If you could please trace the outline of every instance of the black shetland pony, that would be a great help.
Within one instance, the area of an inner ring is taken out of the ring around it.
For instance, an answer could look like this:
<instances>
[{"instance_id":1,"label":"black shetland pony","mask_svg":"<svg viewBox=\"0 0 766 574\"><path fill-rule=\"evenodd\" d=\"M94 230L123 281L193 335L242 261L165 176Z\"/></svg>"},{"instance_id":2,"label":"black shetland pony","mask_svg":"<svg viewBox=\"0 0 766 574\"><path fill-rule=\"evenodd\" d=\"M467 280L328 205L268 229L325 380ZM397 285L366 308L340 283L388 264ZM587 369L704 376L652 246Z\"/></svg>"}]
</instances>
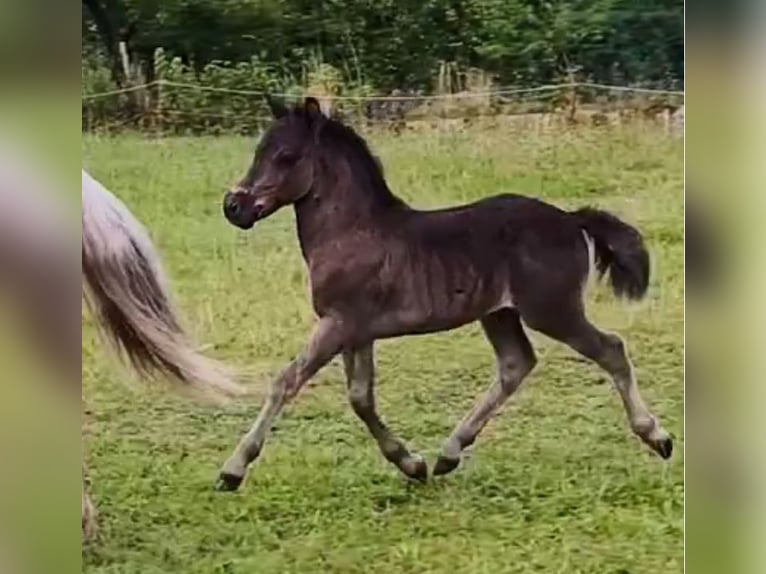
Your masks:
<instances>
[{"instance_id":1,"label":"black shetland pony","mask_svg":"<svg viewBox=\"0 0 766 574\"><path fill-rule=\"evenodd\" d=\"M375 439L383 455L411 479L426 480L428 465L387 428L375 408L373 343L377 339L448 330L478 320L494 350L498 369L497 379L446 439L432 474L447 474L459 465L462 450L473 443L494 412L505 402L535 365L536 357L522 324L564 343L608 372L622 400L633 432L663 458L671 457L672 440L642 400L622 338L598 329L586 317L582 296L593 258L600 275L608 272L614 293L638 300L646 293L649 277L649 256L639 232L610 213L587 208L570 213L532 198L515 195L496 196L469 205L434 211L419 211L408 206L388 189L381 167L362 138L350 128L323 115L315 98L291 109L269 98L274 120L262 138L247 174L235 190L226 194L222 204L227 220L245 230L284 206L294 205L301 249L310 273L312 302L319 321L303 352L277 378L258 418L221 470L217 488L230 491L239 487L248 466L258 457L275 416L314 374L338 354L343 354L351 406Z\"/></svg>"}]
</instances>

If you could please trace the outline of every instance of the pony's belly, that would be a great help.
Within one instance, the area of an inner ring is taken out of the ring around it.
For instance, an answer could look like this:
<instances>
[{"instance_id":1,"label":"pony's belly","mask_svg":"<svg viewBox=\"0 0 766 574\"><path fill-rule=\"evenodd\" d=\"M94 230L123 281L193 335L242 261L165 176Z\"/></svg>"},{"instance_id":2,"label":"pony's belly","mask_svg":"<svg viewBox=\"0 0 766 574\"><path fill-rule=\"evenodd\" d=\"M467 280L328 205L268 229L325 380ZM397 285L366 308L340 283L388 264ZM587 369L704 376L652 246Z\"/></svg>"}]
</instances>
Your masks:
<instances>
[{"instance_id":1,"label":"pony's belly","mask_svg":"<svg viewBox=\"0 0 766 574\"><path fill-rule=\"evenodd\" d=\"M392 321L386 318L379 318L370 325L370 338L375 339L391 338L409 335L417 335L441 332L455 329L470 323L480 318L472 315L471 317L453 318L428 321L418 321L396 320Z\"/></svg>"},{"instance_id":2,"label":"pony's belly","mask_svg":"<svg viewBox=\"0 0 766 574\"><path fill-rule=\"evenodd\" d=\"M369 322L370 335L374 338L385 338L413 334L424 334L455 329L478 320L487 315L501 308L512 307L513 303L511 296L500 296L453 306L405 309L396 309L386 313L382 313Z\"/></svg>"}]
</instances>

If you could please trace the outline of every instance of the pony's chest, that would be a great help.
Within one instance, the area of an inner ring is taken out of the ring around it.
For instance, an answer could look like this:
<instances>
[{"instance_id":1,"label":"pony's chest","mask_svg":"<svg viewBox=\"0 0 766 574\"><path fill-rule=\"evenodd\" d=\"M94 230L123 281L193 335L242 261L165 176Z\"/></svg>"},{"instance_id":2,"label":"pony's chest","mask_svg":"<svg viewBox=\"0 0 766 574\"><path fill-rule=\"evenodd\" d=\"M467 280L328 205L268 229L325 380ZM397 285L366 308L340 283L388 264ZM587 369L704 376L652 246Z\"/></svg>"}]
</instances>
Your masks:
<instances>
[{"instance_id":1,"label":"pony's chest","mask_svg":"<svg viewBox=\"0 0 766 574\"><path fill-rule=\"evenodd\" d=\"M313 253L306 259L309 272L310 293L316 310L321 315L332 309L363 306L365 301L379 298L384 290L386 258L380 250L361 242L354 246L346 245L329 245L322 249Z\"/></svg>"}]
</instances>

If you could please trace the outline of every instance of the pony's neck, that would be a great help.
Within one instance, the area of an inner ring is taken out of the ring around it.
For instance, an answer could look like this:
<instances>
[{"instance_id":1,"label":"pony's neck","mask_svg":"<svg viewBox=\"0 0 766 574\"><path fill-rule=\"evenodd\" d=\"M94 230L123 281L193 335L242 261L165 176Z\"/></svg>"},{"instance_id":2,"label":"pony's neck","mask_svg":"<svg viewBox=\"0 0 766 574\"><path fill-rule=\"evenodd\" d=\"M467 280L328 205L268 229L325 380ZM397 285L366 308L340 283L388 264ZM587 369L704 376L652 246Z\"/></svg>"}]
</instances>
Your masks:
<instances>
[{"instance_id":1,"label":"pony's neck","mask_svg":"<svg viewBox=\"0 0 766 574\"><path fill-rule=\"evenodd\" d=\"M386 225L393 213L408 209L407 205L389 191L380 173L372 173L361 166L356 158L340 157L335 156L332 160L319 162L314 184L307 194L294 205L299 237L304 256L308 258L312 250L327 242L332 241L351 229L365 229L374 231Z\"/></svg>"}]
</instances>

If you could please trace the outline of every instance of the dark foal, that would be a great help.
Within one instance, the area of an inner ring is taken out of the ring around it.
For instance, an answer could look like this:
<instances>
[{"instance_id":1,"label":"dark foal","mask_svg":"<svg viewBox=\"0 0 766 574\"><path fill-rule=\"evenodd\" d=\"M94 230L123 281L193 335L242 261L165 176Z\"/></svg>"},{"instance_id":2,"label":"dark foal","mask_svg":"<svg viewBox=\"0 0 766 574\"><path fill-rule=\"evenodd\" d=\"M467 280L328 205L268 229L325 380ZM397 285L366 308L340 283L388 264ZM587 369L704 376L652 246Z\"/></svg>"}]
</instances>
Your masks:
<instances>
[{"instance_id":1,"label":"dark foal","mask_svg":"<svg viewBox=\"0 0 766 574\"><path fill-rule=\"evenodd\" d=\"M445 443L432 473L442 475L458 467L462 450L472 444L491 416L518 387L537 362L522 324L563 342L608 371L620 393L632 430L664 459L671 455L672 440L642 401L622 339L593 327L584 314L583 294L594 251L596 267L602 274L609 270L611 285L616 294L638 299L643 296L648 286L649 258L639 232L607 212L585 209L570 213L534 199L516 195L495 196L470 205L434 211L413 210L389 190L379 164L361 137L348 127L325 117L312 97L291 110L270 99L275 120L261 139L253 164L237 189L225 196L223 206L227 220L245 230L285 205L294 205L301 249L309 270L313 303L319 321L305 349L277 378L255 424L222 468L218 488L235 490L262 447L268 431L282 408L318 370L339 354L343 355L351 405L377 442L383 455L411 479L426 480L427 464L387 428L375 408L373 343L376 339L449 330L479 319L497 358L498 379L457 426Z\"/></svg>"}]
</instances>

